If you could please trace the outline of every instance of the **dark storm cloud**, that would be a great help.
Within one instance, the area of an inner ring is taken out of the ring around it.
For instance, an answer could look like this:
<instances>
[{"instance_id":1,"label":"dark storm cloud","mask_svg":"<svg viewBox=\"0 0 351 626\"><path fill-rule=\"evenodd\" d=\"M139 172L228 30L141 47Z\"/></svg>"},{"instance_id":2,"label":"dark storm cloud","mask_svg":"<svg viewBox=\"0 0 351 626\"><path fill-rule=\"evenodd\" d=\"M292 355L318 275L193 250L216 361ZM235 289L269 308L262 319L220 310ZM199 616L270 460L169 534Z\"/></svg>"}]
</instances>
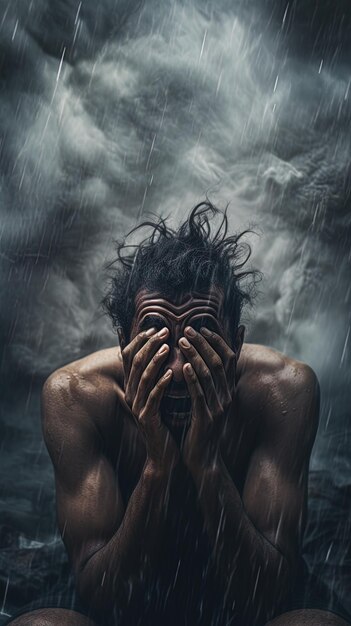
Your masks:
<instances>
[{"instance_id":1,"label":"dark storm cloud","mask_svg":"<svg viewBox=\"0 0 351 626\"><path fill-rule=\"evenodd\" d=\"M296 56L303 56L304 60L321 54L325 57L335 61L347 55L350 51L351 17L350 6L348 0L324 0L320 3L313 0L277 0L264 0L263 5L265 10L270 12L273 24L282 27L282 34Z\"/></svg>"}]
</instances>

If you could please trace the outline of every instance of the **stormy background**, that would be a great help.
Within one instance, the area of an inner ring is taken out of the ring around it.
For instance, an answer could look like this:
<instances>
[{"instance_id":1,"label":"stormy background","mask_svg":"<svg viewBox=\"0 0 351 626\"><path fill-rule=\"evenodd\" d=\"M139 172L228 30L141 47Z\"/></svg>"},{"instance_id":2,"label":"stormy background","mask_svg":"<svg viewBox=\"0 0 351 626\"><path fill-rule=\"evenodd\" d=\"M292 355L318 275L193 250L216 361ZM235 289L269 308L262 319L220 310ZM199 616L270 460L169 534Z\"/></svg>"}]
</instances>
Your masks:
<instances>
[{"instance_id":1,"label":"stormy background","mask_svg":"<svg viewBox=\"0 0 351 626\"><path fill-rule=\"evenodd\" d=\"M123 235L150 211L178 222L205 196L228 212L233 232L254 225L252 265L261 269L264 275L255 309L246 314L249 341L262 342L310 364L319 376L322 393L321 420L310 466L310 514L304 551L309 565L336 591L350 612L351 571L350 528L351 457L350 384L350 237L350 98L351 9L348 0L300 1L256 0L175 0L171 2L111 0L0 0L0 299L1 386L0 465L0 612L9 614L50 587L60 588L67 576L67 562L56 530L53 473L40 433L40 389L46 377L59 366L117 341L99 305L104 289L104 264L114 256L113 240Z\"/></svg>"}]
</instances>

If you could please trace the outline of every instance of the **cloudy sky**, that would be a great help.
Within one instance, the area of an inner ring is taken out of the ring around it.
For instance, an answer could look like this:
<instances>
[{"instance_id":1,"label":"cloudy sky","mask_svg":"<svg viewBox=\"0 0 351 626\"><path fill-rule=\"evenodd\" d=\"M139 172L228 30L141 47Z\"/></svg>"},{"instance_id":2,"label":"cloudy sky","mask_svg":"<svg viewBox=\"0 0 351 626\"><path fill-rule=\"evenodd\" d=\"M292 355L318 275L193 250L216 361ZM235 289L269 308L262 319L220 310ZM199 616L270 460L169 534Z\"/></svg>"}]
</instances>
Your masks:
<instances>
[{"instance_id":1,"label":"cloudy sky","mask_svg":"<svg viewBox=\"0 0 351 626\"><path fill-rule=\"evenodd\" d=\"M267 344L311 364L320 378L323 396L321 425L311 467L332 470L336 486L350 485L350 262L350 71L351 13L346 0L324 2L256 0L177 1L77 0L0 0L0 136L0 267L2 371L3 388L2 421L5 472L21 477L18 481L5 479L1 498L11 522L15 512L30 508L24 494L47 489L38 473L28 479L28 468L40 451L38 389L47 375L61 364L116 341L98 305L103 292L103 265L113 257L113 242L150 211L178 221L206 195L223 209L228 203L232 231L254 226L252 263L265 273L256 307L247 317L249 340Z\"/></svg>"}]
</instances>

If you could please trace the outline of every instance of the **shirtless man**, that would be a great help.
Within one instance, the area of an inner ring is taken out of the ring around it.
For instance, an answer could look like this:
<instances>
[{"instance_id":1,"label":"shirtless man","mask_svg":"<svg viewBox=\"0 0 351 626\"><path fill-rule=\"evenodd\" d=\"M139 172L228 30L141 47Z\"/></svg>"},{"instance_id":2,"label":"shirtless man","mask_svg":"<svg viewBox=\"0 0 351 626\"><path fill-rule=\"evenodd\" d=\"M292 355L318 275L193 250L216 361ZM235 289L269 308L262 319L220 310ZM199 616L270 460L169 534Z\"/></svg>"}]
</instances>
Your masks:
<instances>
[{"instance_id":1,"label":"shirtless man","mask_svg":"<svg viewBox=\"0 0 351 626\"><path fill-rule=\"evenodd\" d=\"M43 389L43 427L45 440L55 468L58 524L74 570L85 616L73 610L47 608L14 619L13 626L99 625L162 626L261 626L271 620L272 626L344 626L347 622L332 612L309 609L291 611L288 604L300 569L300 550L306 515L308 463L318 424L319 389L317 379L310 367L263 346L244 344L244 327L238 323L246 294L240 287L242 260L239 238L228 238L226 216L220 231L212 235L210 216L217 212L208 202L197 206L183 226L175 233L162 224L120 265L105 304L119 333L120 346L101 351L68 365L51 375Z\"/></svg>"}]
</instances>

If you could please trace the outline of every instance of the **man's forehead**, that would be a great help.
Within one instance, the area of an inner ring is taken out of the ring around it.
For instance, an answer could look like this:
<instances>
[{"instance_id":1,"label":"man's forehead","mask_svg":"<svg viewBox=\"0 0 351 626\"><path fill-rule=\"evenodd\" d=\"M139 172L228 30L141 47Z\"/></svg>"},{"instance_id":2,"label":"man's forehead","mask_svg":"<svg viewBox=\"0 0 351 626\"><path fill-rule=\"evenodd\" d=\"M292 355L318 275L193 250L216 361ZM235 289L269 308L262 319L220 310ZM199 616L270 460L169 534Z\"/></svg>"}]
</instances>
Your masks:
<instances>
[{"instance_id":1,"label":"man's forehead","mask_svg":"<svg viewBox=\"0 0 351 626\"><path fill-rule=\"evenodd\" d=\"M161 292L148 290L144 288L137 293L135 300L136 310L135 312L137 316L145 309L153 306L162 308L179 315L189 309L198 308L210 309L219 316L221 312L224 296L223 291L219 288L215 286L207 291L200 291L182 292L169 296L164 296Z\"/></svg>"}]
</instances>

